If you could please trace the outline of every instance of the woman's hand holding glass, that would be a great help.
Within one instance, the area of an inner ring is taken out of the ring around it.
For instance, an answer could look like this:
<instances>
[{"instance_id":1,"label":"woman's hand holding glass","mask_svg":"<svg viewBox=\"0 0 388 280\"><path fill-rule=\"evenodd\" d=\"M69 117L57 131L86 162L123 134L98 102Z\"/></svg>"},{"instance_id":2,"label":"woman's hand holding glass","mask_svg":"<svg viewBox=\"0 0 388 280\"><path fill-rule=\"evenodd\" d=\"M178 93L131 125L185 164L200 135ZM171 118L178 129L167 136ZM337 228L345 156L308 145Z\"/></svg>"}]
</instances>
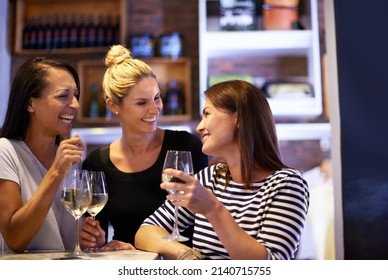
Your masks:
<instances>
[{"instance_id":1,"label":"woman's hand holding glass","mask_svg":"<svg viewBox=\"0 0 388 280\"><path fill-rule=\"evenodd\" d=\"M171 168L183 172L192 176L194 175L193 166L191 155L191 151L186 151L168 150L165 158L162 175L162 182L168 182L175 183L173 182L185 183L177 177L169 176L165 171L166 169ZM173 230L171 234L163 238L164 239L170 241L185 241L189 240L188 238L180 235L178 227L178 206L179 205L175 204L174 217L174 223ZM180 192L176 193L174 189L165 189L171 194L178 195L182 194Z\"/></svg>"},{"instance_id":2,"label":"woman's hand holding glass","mask_svg":"<svg viewBox=\"0 0 388 280\"><path fill-rule=\"evenodd\" d=\"M88 257L80 250L79 237L79 220L82 215L86 212L87 208L91 203L92 199L92 195L90 183L90 179L89 172L85 170L79 170L73 169L63 182L62 195L61 199L63 204L66 209L75 219L75 234L76 242L74 250L69 256L71 258L83 258Z\"/></svg>"},{"instance_id":3,"label":"woman's hand holding glass","mask_svg":"<svg viewBox=\"0 0 388 280\"><path fill-rule=\"evenodd\" d=\"M88 206L87 211L92 217L94 221L96 216L103 208L108 200L108 194L106 184L105 175L103 171L89 171L90 176L90 180L92 192L92 203ZM96 245L88 248L85 251L89 253L94 252L106 251L102 248L100 248L97 243ZM96 222L95 225L100 226Z\"/></svg>"},{"instance_id":4,"label":"woman's hand holding glass","mask_svg":"<svg viewBox=\"0 0 388 280\"><path fill-rule=\"evenodd\" d=\"M220 203L213 193L201 185L199 181L194 177L181 171L173 169L165 169L164 173L168 176L174 177L179 179L185 183L171 182L165 182L161 184L161 188L164 189L170 193L167 197L167 199L171 200L174 205L184 207L194 212L199 213L206 216L213 211L216 206Z\"/></svg>"},{"instance_id":5,"label":"woman's hand holding glass","mask_svg":"<svg viewBox=\"0 0 388 280\"><path fill-rule=\"evenodd\" d=\"M79 239L80 237L80 247L84 249L94 247L100 247L100 248L104 246L106 242L106 235L105 231L101 228L98 220L96 220L91 217L87 217L84 223L80 232Z\"/></svg>"}]
</instances>

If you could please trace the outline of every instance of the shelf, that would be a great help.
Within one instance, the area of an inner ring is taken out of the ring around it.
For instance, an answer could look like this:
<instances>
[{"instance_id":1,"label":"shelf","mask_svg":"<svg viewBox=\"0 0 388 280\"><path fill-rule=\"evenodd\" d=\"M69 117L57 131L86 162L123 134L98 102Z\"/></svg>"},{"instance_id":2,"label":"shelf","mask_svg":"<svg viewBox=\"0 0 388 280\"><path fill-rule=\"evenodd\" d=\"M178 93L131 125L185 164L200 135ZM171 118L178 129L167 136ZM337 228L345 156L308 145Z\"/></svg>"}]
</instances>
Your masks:
<instances>
[{"instance_id":1,"label":"shelf","mask_svg":"<svg viewBox=\"0 0 388 280\"><path fill-rule=\"evenodd\" d=\"M75 0L16 0L16 18L14 54L19 55L35 55L44 53L61 54L74 54L97 53L105 53L108 47L74 48L38 49L23 49L23 30L27 19L29 20L34 17L37 19L41 16L51 16L52 21L57 14L62 19L62 15L67 15L69 21L72 15L78 16L83 15L88 16L93 15L96 21L98 15L106 16L119 17L120 19L120 42L124 42L126 33L125 17L124 14L126 10L126 0L85 0L81 1Z\"/></svg>"},{"instance_id":2,"label":"shelf","mask_svg":"<svg viewBox=\"0 0 388 280\"><path fill-rule=\"evenodd\" d=\"M163 95L167 85L170 80L175 80L182 83L183 87L183 92L185 96L185 114L181 115L166 115L160 116L159 121L161 123L174 122L183 122L191 120L191 62L189 58L182 57L177 59L167 58L155 58L143 59L143 61L151 67L156 76ZM113 119L106 119L102 117L94 118L90 118L88 115L88 107L91 97L90 88L95 82L99 87L99 91L100 111L104 112L104 103L102 89L101 85L106 68L102 60L81 60L78 64L78 72L80 79L81 86L80 109L77 114L77 122L80 124L89 124L95 126L101 124L114 124L119 122L113 115Z\"/></svg>"},{"instance_id":3,"label":"shelf","mask_svg":"<svg viewBox=\"0 0 388 280\"><path fill-rule=\"evenodd\" d=\"M280 55L284 54L291 55L300 55L305 54L312 46L312 33L309 29L305 31L240 31L228 32L224 31L218 32L208 32L203 35L204 44L202 45L206 48L208 58L222 56L237 55Z\"/></svg>"},{"instance_id":4,"label":"shelf","mask_svg":"<svg viewBox=\"0 0 388 280\"><path fill-rule=\"evenodd\" d=\"M323 110L322 97L321 68L321 60L319 40L318 11L317 0L305 0L306 13L302 16L307 23L308 29L302 30L272 30L226 31L220 30L218 18L213 14L209 15L207 9L209 0L199 0L199 46L200 68L200 93L204 92L209 86L209 77L215 75L233 76L237 75L253 77L253 81L269 81L278 80L291 82L296 79L308 83L312 86L314 95L302 97L295 96L272 98L268 99L274 116L293 119L300 118L304 120L316 118L321 115ZM285 62L290 59L297 63L290 65ZM200 98L200 111L203 106L204 99ZM279 67L288 67L283 69Z\"/></svg>"}]
</instances>

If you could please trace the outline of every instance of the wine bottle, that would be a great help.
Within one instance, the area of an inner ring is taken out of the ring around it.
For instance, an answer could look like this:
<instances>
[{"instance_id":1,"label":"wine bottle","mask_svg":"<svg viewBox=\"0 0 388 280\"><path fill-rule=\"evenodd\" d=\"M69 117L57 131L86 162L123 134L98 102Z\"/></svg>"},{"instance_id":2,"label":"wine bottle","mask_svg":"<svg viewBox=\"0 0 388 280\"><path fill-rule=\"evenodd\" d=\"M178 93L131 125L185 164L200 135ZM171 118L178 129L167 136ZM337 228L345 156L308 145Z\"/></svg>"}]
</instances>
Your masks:
<instances>
[{"instance_id":1,"label":"wine bottle","mask_svg":"<svg viewBox=\"0 0 388 280\"><path fill-rule=\"evenodd\" d=\"M95 118L100 117L100 104L98 96L98 87L97 83L93 83L91 86L91 99L89 105L89 117L91 118Z\"/></svg>"},{"instance_id":2,"label":"wine bottle","mask_svg":"<svg viewBox=\"0 0 388 280\"><path fill-rule=\"evenodd\" d=\"M91 15L89 17L89 22L87 28L87 46L90 47L94 47L96 46L97 38L97 33L96 31L97 27L95 24L94 20L94 16L92 15Z\"/></svg>"},{"instance_id":3,"label":"wine bottle","mask_svg":"<svg viewBox=\"0 0 388 280\"><path fill-rule=\"evenodd\" d=\"M179 115L184 114L184 96L182 91L176 80L171 80L169 83L165 98L166 100L166 107L167 107L165 111L166 115Z\"/></svg>"},{"instance_id":4,"label":"wine bottle","mask_svg":"<svg viewBox=\"0 0 388 280\"><path fill-rule=\"evenodd\" d=\"M37 41L36 48L39 49L43 49L45 47L44 45L45 29L43 23L43 16L39 16L38 24L37 29Z\"/></svg>"},{"instance_id":5,"label":"wine bottle","mask_svg":"<svg viewBox=\"0 0 388 280\"><path fill-rule=\"evenodd\" d=\"M59 21L59 17L57 14L54 18L54 23L52 29L52 48L55 49L59 48L60 47L60 43L61 29Z\"/></svg>"},{"instance_id":6,"label":"wine bottle","mask_svg":"<svg viewBox=\"0 0 388 280\"><path fill-rule=\"evenodd\" d=\"M69 47L72 48L77 48L78 46L78 41L79 37L77 23L77 18L75 14L73 14L71 20L69 27Z\"/></svg>"},{"instance_id":7,"label":"wine bottle","mask_svg":"<svg viewBox=\"0 0 388 280\"><path fill-rule=\"evenodd\" d=\"M67 18L67 14L63 15L61 24L60 41L60 48L68 48L69 46L69 32Z\"/></svg>"},{"instance_id":8,"label":"wine bottle","mask_svg":"<svg viewBox=\"0 0 388 280\"><path fill-rule=\"evenodd\" d=\"M112 118L112 113L107 105L105 105L105 118L108 120Z\"/></svg>"},{"instance_id":9,"label":"wine bottle","mask_svg":"<svg viewBox=\"0 0 388 280\"><path fill-rule=\"evenodd\" d=\"M29 48L32 49L36 49L37 43L37 30L36 19L34 16L31 21L30 34L30 39Z\"/></svg>"},{"instance_id":10,"label":"wine bottle","mask_svg":"<svg viewBox=\"0 0 388 280\"><path fill-rule=\"evenodd\" d=\"M88 41L88 31L85 18L85 15L81 15L80 19L80 23L78 27L79 43L79 47L81 48L83 48L87 47Z\"/></svg>"},{"instance_id":11,"label":"wine bottle","mask_svg":"<svg viewBox=\"0 0 388 280\"><path fill-rule=\"evenodd\" d=\"M30 21L26 19L24 24L23 33L23 37L22 48L25 49L30 49L31 39L31 21Z\"/></svg>"},{"instance_id":12,"label":"wine bottle","mask_svg":"<svg viewBox=\"0 0 388 280\"><path fill-rule=\"evenodd\" d=\"M113 29L112 17L109 15L108 15L106 20L105 27L105 45L108 46L112 45L113 43L114 30Z\"/></svg>"},{"instance_id":13,"label":"wine bottle","mask_svg":"<svg viewBox=\"0 0 388 280\"><path fill-rule=\"evenodd\" d=\"M103 21L103 19L102 15L99 15L98 18L96 29L96 46L100 47L106 45L105 40L105 29Z\"/></svg>"},{"instance_id":14,"label":"wine bottle","mask_svg":"<svg viewBox=\"0 0 388 280\"><path fill-rule=\"evenodd\" d=\"M53 40L53 31L51 23L51 18L48 14L46 17L44 28L44 48L47 49L51 49L53 44L52 42Z\"/></svg>"}]
</instances>

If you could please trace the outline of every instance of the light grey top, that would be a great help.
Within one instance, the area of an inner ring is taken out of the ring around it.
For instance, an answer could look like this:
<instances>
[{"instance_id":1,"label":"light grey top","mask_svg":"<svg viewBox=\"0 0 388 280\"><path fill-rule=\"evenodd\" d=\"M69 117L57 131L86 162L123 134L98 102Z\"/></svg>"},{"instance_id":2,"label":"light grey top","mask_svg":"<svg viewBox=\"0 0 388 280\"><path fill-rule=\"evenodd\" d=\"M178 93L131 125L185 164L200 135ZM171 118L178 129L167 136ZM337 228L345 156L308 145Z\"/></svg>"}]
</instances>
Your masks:
<instances>
[{"instance_id":1,"label":"light grey top","mask_svg":"<svg viewBox=\"0 0 388 280\"><path fill-rule=\"evenodd\" d=\"M10 180L15 182L19 185L21 194L22 202L24 204L30 199L37 190L47 170L39 161L23 141L0 138L0 179ZM61 187L60 185L55 199L51 207L43 224L38 232L28 245L27 250L71 250L74 248L75 236L75 223L74 219L65 209L60 200Z\"/></svg>"}]
</instances>

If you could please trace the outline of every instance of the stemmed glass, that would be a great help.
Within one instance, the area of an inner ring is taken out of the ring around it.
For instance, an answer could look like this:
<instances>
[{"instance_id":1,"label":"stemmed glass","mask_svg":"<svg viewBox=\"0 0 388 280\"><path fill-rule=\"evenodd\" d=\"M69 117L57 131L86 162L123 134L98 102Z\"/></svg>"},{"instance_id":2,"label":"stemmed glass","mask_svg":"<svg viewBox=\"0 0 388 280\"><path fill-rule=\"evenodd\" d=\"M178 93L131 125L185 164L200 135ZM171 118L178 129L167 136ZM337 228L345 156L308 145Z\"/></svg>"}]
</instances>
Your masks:
<instances>
[{"instance_id":1,"label":"stemmed glass","mask_svg":"<svg viewBox=\"0 0 388 280\"><path fill-rule=\"evenodd\" d=\"M5 251L4 248L5 247L4 244L5 240L4 242L2 235L0 233L0 259L2 259L5 252L3 251Z\"/></svg>"},{"instance_id":2,"label":"stemmed glass","mask_svg":"<svg viewBox=\"0 0 388 280\"><path fill-rule=\"evenodd\" d=\"M92 192L92 203L88 206L87 211L92 217L95 220L96 215L101 211L106 204L108 200L108 194L106 184L105 176L103 171L90 171L90 180ZM105 250L97 247L93 247L84 250L84 252L89 252L87 253L105 251Z\"/></svg>"},{"instance_id":3,"label":"stemmed glass","mask_svg":"<svg viewBox=\"0 0 388 280\"><path fill-rule=\"evenodd\" d=\"M186 151L168 150L165 159L163 169L170 168L180 170L188 174L192 175L194 174L191 153L190 151ZM185 241L189 240L188 238L180 235L178 228L178 206L175 206L174 219L174 226L173 230L171 234L162 238L170 241ZM180 182L185 183L179 179L175 177L166 175L163 171L162 176L162 182ZM169 190L170 193L174 194L176 191Z\"/></svg>"},{"instance_id":4,"label":"stemmed glass","mask_svg":"<svg viewBox=\"0 0 388 280\"><path fill-rule=\"evenodd\" d=\"M69 175L65 177L63 183L61 200L64 205L66 209L75 219L75 235L76 241L74 251L67 257L74 258L87 258L87 255L80 250L79 237L79 220L81 216L85 213L88 207L92 201L92 195L90 183L90 176L89 171L85 170L81 170L73 169Z\"/></svg>"}]
</instances>

